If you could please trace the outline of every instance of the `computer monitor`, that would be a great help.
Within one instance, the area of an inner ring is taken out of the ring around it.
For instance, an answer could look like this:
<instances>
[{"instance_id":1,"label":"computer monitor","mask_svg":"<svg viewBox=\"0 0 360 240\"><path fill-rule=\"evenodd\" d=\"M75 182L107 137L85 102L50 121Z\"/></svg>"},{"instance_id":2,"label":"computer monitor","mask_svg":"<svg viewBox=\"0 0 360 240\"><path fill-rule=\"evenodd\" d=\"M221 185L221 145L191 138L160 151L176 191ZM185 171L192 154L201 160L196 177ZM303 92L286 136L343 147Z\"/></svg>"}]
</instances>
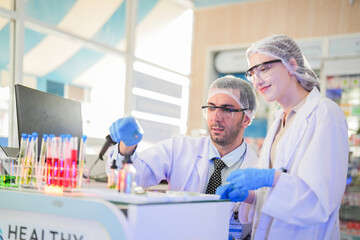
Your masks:
<instances>
[{"instance_id":1,"label":"computer monitor","mask_svg":"<svg viewBox=\"0 0 360 240\"><path fill-rule=\"evenodd\" d=\"M62 134L70 134L79 137L79 142L82 135L82 124L81 103L55 95L47 93L17 84L15 88L16 105L19 147L22 133L30 134L37 131L39 138L39 144L41 144L43 134L53 134L58 137Z\"/></svg>"}]
</instances>

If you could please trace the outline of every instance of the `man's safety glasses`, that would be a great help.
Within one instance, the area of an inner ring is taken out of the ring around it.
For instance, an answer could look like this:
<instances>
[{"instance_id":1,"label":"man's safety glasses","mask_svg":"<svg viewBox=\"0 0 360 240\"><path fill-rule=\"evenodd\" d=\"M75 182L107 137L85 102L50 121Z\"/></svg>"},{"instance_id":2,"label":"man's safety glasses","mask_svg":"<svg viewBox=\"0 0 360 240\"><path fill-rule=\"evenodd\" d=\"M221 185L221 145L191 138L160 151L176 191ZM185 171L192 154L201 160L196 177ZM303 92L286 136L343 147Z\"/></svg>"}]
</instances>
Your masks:
<instances>
[{"instance_id":1,"label":"man's safety glasses","mask_svg":"<svg viewBox=\"0 0 360 240\"><path fill-rule=\"evenodd\" d=\"M254 82L254 78L256 77L263 80L269 75L270 71L269 71L271 68L273 63L281 62L280 58L275 60L267 61L256 65L247 70L245 75L248 80L252 83Z\"/></svg>"},{"instance_id":2,"label":"man's safety glasses","mask_svg":"<svg viewBox=\"0 0 360 240\"><path fill-rule=\"evenodd\" d=\"M250 109L243 108L245 109L235 109L226 107L218 106L202 106L203 113L205 118L209 117L207 116L211 116L216 113L216 109L218 109L218 117L227 118L231 118L233 117L235 112L243 112Z\"/></svg>"}]
</instances>

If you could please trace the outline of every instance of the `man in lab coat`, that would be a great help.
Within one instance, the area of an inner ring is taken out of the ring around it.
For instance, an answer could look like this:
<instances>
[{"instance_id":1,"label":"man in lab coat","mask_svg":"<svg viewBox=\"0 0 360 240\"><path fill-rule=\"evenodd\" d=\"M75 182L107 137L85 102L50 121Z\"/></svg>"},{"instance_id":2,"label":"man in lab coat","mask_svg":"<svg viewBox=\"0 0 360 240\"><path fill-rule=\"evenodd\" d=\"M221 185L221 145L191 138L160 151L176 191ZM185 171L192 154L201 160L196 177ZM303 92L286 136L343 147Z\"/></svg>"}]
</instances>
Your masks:
<instances>
[{"instance_id":1,"label":"man in lab coat","mask_svg":"<svg viewBox=\"0 0 360 240\"><path fill-rule=\"evenodd\" d=\"M137 173L137 184L144 187L158 185L163 179L167 180L169 190L178 191L185 191L202 193L206 192L209 180L214 171L214 165L213 158L220 158L226 165L221 171L221 177L223 185L228 175L234 170L241 168L257 167L258 159L256 153L250 148L244 140L243 135L245 128L249 126L256 113L258 103L254 89L249 83L242 79L231 76L227 76L218 79L210 86L206 106L202 107L205 117L207 121L209 136L196 138L182 135L165 140L139 153L135 151L137 143L141 140L141 137L133 138L125 133L132 124L136 126L135 119L128 117L117 120L110 126L110 136L117 143L110 154L106 166L107 173L114 159L117 167L121 168L125 153L130 155ZM250 231L245 225L242 231L245 233Z\"/></svg>"}]
</instances>

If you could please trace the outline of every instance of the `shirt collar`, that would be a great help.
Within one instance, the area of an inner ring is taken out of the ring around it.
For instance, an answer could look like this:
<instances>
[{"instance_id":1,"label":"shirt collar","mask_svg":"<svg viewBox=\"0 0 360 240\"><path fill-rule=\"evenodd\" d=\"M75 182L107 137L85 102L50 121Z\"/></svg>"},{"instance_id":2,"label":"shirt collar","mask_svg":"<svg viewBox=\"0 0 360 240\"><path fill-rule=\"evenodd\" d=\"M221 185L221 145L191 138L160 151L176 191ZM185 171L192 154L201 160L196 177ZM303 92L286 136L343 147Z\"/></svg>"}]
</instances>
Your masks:
<instances>
[{"instance_id":1,"label":"shirt collar","mask_svg":"<svg viewBox=\"0 0 360 240\"><path fill-rule=\"evenodd\" d=\"M234 150L221 158L221 160L225 163L227 167L229 167L233 166L236 162L240 161L242 157L246 150L247 145L244 139L243 142L243 143L238 147ZM212 141L210 141L210 147L209 158L209 162L212 158L216 157L220 158L220 155L218 151Z\"/></svg>"},{"instance_id":2,"label":"shirt collar","mask_svg":"<svg viewBox=\"0 0 360 240\"><path fill-rule=\"evenodd\" d=\"M308 94L306 97L301 100L301 102L296 105L292 110L292 111L297 112L301 109L300 108L305 104Z\"/></svg>"},{"instance_id":3,"label":"shirt collar","mask_svg":"<svg viewBox=\"0 0 360 240\"><path fill-rule=\"evenodd\" d=\"M307 98L307 95L305 98L300 101L297 105L293 107L289 113L288 118L287 116L287 121L289 121L301 108L305 103ZM285 113L283 113L282 118L284 118L285 117Z\"/></svg>"}]
</instances>

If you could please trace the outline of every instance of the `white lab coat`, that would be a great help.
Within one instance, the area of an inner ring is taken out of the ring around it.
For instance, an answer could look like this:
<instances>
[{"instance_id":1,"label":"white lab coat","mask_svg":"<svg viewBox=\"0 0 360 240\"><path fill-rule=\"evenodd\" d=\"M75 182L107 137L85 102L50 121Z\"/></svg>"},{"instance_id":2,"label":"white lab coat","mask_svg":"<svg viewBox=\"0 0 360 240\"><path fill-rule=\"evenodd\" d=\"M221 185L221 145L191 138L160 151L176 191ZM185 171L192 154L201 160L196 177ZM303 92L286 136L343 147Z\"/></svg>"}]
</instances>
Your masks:
<instances>
[{"instance_id":1,"label":"white lab coat","mask_svg":"<svg viewBox=\"0 0 360 240\"><path fill-rule=\"evenodd\" d=\"M293 240L314 239L340 239L339 218L338 214L345 187L347 172L349 148L348 146L347 125L343 112L335 102L321 96L315 87L309 94L305 104L297 113L292 123L277 145L274 168L279 170L283 167L287 169L287 173L281 175L274 188L264 188L257 190L253 205L243 204L239 215L244 222L253 221L252 239L289 239ZM283 112L281 110L276 113L276 118L265 139L259 161L260 168L269 168L269 159L271 146Z\"/></svg>"},{"instance_id":2,"label":"white lab coat","mask_svg":"<svg viewBox=\"0 0 360 240\"><path fill-rule=\"evenodd\" d=\"M202 192L207 184L208 170L210 161L209 160L210 137L204 137L196 138L180 135L166 140L162 141L154 146L139 153L135 153L133 159L133 163L138 173L137 178L138 185L143 186L150 186L157 185L161 180L166 179L169 183L169 190L179 191ZM246 155L242 164L241 168L255 167L258 162L258 158L254 151L249 147L247 147Z\"/></svg>"}]
</instances>

